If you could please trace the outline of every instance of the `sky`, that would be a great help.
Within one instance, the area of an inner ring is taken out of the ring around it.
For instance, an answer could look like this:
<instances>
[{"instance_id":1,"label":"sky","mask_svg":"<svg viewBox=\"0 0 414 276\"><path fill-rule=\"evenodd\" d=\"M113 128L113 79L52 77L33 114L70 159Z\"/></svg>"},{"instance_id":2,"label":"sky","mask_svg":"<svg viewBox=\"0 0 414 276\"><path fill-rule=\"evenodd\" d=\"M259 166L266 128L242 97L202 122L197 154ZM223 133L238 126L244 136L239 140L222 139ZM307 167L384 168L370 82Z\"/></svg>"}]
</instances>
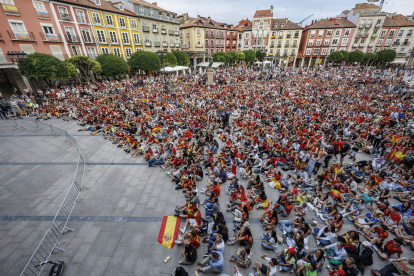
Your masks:
<instances>
[{"instance_id":1,"label":"sky","mask_svg":"<svg viewBox=\"0 0 414 276\"><path fill-rule=\"evenodd\" d=\"M230 24L237 25L240 20L247 18L251 20L256 9L259 10L269 9L272 4L274 7L274 18L288 18L293 22L298 23L310 15L314 14L312 17L303 22L302 26L309 24L314 20L321 18L333 17L338 15L344 10L349 10L354 7L356 3L366 3L366 1L357 1L353 0L339 1L313 0L291 0L280 2L265 0L258 1L246 0L152 0L146 0L151 3L156 1L158 6L177 13L177 14L188 13L190 17L196 17L198 14L205 17L209 16L216 21ZM385 0L382 11L389 12L396 12L405 15L411 15L414 11L414 0Z\"/></svg>"}]
</instances>

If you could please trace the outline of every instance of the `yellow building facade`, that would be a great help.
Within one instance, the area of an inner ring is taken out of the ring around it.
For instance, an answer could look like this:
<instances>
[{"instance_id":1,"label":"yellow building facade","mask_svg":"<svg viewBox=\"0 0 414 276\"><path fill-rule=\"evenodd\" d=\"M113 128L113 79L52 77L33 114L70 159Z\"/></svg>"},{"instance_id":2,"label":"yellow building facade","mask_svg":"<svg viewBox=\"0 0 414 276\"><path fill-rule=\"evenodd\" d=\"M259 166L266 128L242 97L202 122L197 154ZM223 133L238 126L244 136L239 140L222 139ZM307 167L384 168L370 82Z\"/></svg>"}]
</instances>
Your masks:
<instances>
[{"instance_id":1,"label":"yellow building facade","mask_svg":"<svg viewBox=\"0 0 414 276\"><path fill-rule=\"evenodd\" d=\"M117 55L127 60L128 60L133 53L143 50L142 43L143 43L139 28L137 15L129 11L121 9L119 13L96 9L89 9L90 16L95 37L98 44L99 54L109 53ZM123 5L118 4L118 8Z\"/></svg>"}]
</instances>

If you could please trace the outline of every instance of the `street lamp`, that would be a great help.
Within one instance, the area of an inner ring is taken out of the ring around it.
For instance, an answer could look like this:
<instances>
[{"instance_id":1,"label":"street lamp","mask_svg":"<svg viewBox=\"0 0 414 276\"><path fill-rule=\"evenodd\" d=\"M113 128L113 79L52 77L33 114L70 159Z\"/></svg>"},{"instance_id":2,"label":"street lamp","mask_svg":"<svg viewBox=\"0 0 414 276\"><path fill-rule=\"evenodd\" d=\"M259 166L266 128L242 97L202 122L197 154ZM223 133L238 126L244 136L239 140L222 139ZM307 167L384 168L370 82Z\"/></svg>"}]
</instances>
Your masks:
<instances>
[{"instance_id":1,"label":"street lamp","mask_svg":"<svg viewBox=\"0 0 414 276\"><path fill-rule=\"evenodd\" d=\"M262 74L264 71L264 59L266 56L267 49L266 49L263 51L265 56L263 57L262 62Z\"/></svg>"},{"instance_id":2,"label":"street lamp","mask_svg":"<svg viewBox=\"0 0 414 276\"><path fill-rule=\"evenodd\" d=\"M26 53L17 51L9 51L8 50L7 55L12 62L20 64L22 68L24 74L27 79L32 90L35 95L36 101L40 106L41 104L41 100L30 79L26 72L25 67L26 66L28 61Z\"/></svg>"},{"instance_id":3,"label":"street lamp","mask_svg":"<svg viewBox=\"0 0 414 276\"><path fill-rule=\"evenodd\" d=\"M157 54L161 60L163 65L164 82L164 93L168 92L167 91L167 87L165 75L165 59L167 55L167 53L162 50L163 51L159 50L158 49Z\"/></svg>"}]
</instances>

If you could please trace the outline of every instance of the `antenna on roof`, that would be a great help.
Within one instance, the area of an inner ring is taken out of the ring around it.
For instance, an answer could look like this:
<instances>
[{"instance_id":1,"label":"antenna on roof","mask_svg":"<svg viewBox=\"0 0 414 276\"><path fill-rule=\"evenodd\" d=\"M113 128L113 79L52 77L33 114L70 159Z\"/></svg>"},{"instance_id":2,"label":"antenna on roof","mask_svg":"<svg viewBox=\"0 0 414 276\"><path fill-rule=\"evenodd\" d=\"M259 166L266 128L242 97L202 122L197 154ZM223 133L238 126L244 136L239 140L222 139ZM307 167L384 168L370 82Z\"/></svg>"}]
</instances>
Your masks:
<instances>
[{"instance_id":1,"label":"antenna on roof","mask_svg":"<svg viewBox=\"0 0 414 276\"><path fill-rule=\"evenodd\" d=\"M286 5L285 18L287 18L287 11L288 7Z\"/></svg>"},{"instance_id":2,"label":"antenna on roof","mask_svg":"<svg viewBox=\"0 0 414 276\"><path fill-rule=\"evenodd\" d=\"M392 11L393 7L395 3L394 1L390 10L390 14Z\"/></svg>"},{"instance_id":3,"label":"antenna on roof","mask_svg":"<svg viewBox=\"0 0 414 276\"><path fill-rule=\"evenodd\" d=\"M321 14L322 8L321 8L318 20L322 19L321 18Z\"/></svg>"}]
</instances>

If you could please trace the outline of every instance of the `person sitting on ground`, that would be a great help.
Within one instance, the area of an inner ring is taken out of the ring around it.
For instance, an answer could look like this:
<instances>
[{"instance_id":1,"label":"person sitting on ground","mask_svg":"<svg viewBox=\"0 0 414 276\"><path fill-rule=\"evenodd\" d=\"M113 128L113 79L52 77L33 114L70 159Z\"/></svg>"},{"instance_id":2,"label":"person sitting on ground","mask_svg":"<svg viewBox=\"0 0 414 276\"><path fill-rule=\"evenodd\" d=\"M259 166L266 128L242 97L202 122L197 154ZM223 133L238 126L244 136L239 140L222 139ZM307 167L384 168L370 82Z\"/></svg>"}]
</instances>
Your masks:
<instances>
[{"instance_id":1,"label":"person sitting on ground","mask_svg":"<svg viewBox=\"0 0 414 276\"><path fill-rule=\"evenodd\" d=\"M387 259L394 254L397 253L398 257L399 258L401 257L400 256L403 252L401 248L401 245L403 245L404 241L398 238L394 238L393 240L385 241L383 241L379 238L373 238L370 243L372 244L373 248L378 254L380 258L384 260Z\"/></svg>"},{"instance_id":2,"label":"person sitting on ground","mask_svg":"<svg viewBox=\"0 0 414 276\"><path fill-rule=\"evenodd\" d=\"M197 264L204 267L196 270L197 272L201 272L205 273L208 272L212 272L219 273L223 271L224 267L224 260L221 252L215 251L213 251L212 254L207 256L202 262L198 262Z\"/></svg>"},{"instance_id":3,"label":"person sitting on ground","mask_svg":"<svg viewBox=\"0 0 414 276\"><path fill-rule=\"evenodd\" d=\"M252 257L249 246L247 246L243 248L239 248L236 254L237 255L232 255L229 261L235 262L241 267L246 268L250 267L252 261Z\"/></svg>"},{"instance_id":4,"label":"person sitting on ground","mask_svg":"<svg viewBox=\"0 0 414 276\"><path fill-rule=\"evenodd\" d=\"M405 275L410 276L414 275L414 257L409 258L405 257L400 257L402 258L390 259L388 260L392 263L386 265L385 267L380 270L378 270L372 269L371 272L376 276L384 276Z\"/></svg>"},{"instance_id":5,"label":"person sitting on ground","mask_svg":"<svg viewBox=\"0 0 414 276\"><path fill-rule=\"evenodd\" d=\"M338 243L335 243L328 245L323 248L330 263L336 266L340 265L347 257L347 253L344 247L344 243L340 241L336 242Z\"/></svg>"},{"instance_id":6,"label":"person sitting on ground","mask_svg":"<svg viewBox=\"0 0 414 276\"><path fill-rule=\"evenodd\" d=\"M257 276L261 275L262 273L266 275L267 276L276 276L277 272L277 268L278 260L275 258L270 258L266 257L269 255L265 254L261 256L261 258L267 261L267 265L257 262L255 263L256 273Z\"/></svg>"},{"instance_id":7,"label":"person sitting on ground","mask_svg":"<svg viewBox=\"0 0 414 276\"><path fill-rule=\"evenodd\" d=\"M195 248L191 245L190 244L186 244L182 253L183 258L182 259L179 263L179 264L186 265L190 265L195 263L197 259L197 252Z\"/></svg>"}]
</instances>

